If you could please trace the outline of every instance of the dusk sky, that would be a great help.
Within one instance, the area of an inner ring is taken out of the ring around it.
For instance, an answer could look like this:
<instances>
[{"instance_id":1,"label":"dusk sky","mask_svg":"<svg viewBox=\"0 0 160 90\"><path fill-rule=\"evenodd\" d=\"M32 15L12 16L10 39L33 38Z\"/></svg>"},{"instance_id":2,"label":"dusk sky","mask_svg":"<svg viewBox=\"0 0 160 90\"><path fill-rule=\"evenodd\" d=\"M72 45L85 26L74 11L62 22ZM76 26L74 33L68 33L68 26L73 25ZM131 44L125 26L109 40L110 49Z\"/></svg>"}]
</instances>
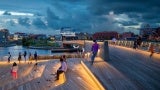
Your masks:
<instances>
[{"instance_id":1,"label":"dusk sky","mask_svg":"<svg viewBox=\"0 0 160 90\"><path fill-rule=\"evenodd\" d=\"M76 30L74 31L81 32L87 32L91 33L101 31L111 31L124 32L129 31L137 33L139 28L147 24L149 24L153 27L155 27L160 26L160 1L158 0L0 0L0 29L4 28L8 29L12 33L16 32L35 33L54 34L59 33L56 31L62 27L71 27Z\"/></svg>"}]
</instances>

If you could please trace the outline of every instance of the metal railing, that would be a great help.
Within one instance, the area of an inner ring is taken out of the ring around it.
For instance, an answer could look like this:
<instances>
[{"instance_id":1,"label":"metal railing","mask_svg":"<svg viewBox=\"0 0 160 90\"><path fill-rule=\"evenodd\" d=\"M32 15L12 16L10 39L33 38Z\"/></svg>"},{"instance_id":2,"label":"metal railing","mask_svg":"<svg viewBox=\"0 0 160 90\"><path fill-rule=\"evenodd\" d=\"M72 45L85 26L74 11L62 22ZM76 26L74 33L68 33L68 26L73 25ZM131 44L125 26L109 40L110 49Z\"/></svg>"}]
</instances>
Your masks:
<instances>
[{"instance_id":1,"label":"metal railing","mask_svg":"<svg viewBox=\"0 0 160 90\"><path fill-rule=\"evenodd\" d=\"M140 46L137 47L137 49L139 49L149 51L149 49L151 45L152 43L154 47L154 50L156 53L160 53L160 42L147 42L143 41ZM126 47L133 48L134 44L134 41L118 40L114 43L110 40L108 40L109 44L112 45L116 45Z\"/></svg>"}]
</instances>

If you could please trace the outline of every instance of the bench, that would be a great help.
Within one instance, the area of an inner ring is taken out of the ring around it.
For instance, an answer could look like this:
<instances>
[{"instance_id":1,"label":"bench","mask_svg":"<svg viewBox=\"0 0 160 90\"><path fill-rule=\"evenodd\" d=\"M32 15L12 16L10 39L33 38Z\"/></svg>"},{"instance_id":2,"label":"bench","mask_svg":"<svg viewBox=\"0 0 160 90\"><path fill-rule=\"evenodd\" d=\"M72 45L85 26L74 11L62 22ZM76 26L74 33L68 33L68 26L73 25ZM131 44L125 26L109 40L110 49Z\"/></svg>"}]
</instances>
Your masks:
<instances>
[{"instance_id":1,"label":"bench","mask_svg":"<svg viewBox=\"0 0 160 90\"><path fill-rule=\"evenodd\" d=\"M59 75L59 79L58 82L62 84L63 83L66 81L65 72L64 72Z\"/></svg>"}]
</instances>

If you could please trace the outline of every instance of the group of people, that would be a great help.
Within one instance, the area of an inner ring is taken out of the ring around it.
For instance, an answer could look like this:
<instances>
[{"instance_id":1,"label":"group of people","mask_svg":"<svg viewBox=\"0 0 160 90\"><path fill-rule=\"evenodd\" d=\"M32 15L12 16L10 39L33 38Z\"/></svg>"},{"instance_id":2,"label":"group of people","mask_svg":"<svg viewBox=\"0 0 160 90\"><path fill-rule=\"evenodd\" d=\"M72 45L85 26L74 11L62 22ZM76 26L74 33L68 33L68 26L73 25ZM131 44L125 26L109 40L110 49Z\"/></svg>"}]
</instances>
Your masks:
<instances>
[{"instance_id":1,"label":"group of people","mask_svg":"<svg viewBox=\"0 0 160 90\"><path fill-rule=\"evenodd\" d=\"M142 41L141 37L139 37L134 41L133 48L134 49L136 49L141 46ZM152 42L148 48L149 53L150 51L150 57L152 57L154 52L154 44L153 46Z\"/></svg>"},{"instance_id":2,"label":"group of people","mask_svg":"<svg viewBox=\"0 0 160 90\"><path fill-rule=\"evenodd\" d=\"M134 41L133 48L134 49L136 49L141 46L142 41L141 37L139 37Z\"/></svg>"},{"instance_id":3,"label":"group of people","mask_svg":"<svg viewBox=\"0 0 160 90\"><path fill-rule=\"evenodd\" d=\"M22 56L21 52L19 52L18 57L19 64L22 59L22 57L23 55L26 63L27 57L27 52L25 50ZM30 51L29 54L28 58L30 63L32 63L32 55ZM38 56L36 51L35 50L34 57L34 59L37 63ZM11 54L12 53L8 52L8 63L10 63L11 59Z\"/></svg>"},{"instance_id":4,"label":"group of people","mask_svg":"<svg viewBox=\"0 0 160 90\"><path fill-rule=\"evenodd\" d=\"M17 76L18 69L18 66L16 62L14 62L11 68L11 74L13 79L17 79L18 74ZM18 60L20 64L20 62L22 57L20 56L22 56L20 52L19 51ZM8 51L8 56L9 54L8 59L9 64L10 63L11 55L10 51L9 53ZM25 50L23 55L25 60L26 63L26 59L27 53ZM34 58L36 61L37 62L37 52L35 50ZM29 54L29 60L31 60L31 56L32 56L30 52ZM38 63L36 63L36 64L37 64Z\"/></svg>"},{"instance_id":5,"label":"group of people","mask_svg":"<svg viewBox=\"0 0 160 90\"><path fill-rule=\"evenodd\" d=\"M60 62L61 64L59 68L57 69L56 74L56 78L55 76L56 79L54 80L59 80L59 76L62 72L63 73L67 71L67 66L68 68L67 63L66 56L64 55L63 54L60 58ZM99 44L95 41L97 40L93 40L94 44L93 44L91 49L92 53L91 61L91 65L93 65L95 57L96 57L99 47ZM12 77L15 79L17 78L18 64L17 66L16 62L14 62L11 68ZM23 56L24 54L24 58L26 62L26 60L27 53L25 50ZM21 56L22 56L20 52L18 58L19 63L21 60ZM37 60L37 52L36 51L34 55L36 62ZM8 61L10 62L11 55L9 51L8 55L9 53ZM29 55L29 59L31 56L31 52ZM37 63L36 64L37 66Z\"/></svg>"}]
</instances>

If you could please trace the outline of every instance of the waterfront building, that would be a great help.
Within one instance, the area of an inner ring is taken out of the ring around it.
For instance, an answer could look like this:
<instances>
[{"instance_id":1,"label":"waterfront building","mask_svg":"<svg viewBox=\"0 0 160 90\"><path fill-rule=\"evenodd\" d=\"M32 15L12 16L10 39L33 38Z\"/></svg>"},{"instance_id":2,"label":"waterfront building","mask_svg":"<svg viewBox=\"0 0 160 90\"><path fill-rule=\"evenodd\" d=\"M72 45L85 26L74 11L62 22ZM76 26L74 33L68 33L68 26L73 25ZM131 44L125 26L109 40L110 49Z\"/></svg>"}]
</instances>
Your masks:
<instances>
[{"instance_id":1,"label":"waterfront building","mask_svg":"<svg viewBox=\"0 0 160 90\"><path fill-rule=\"evenodd\" d=\"M153 34L156 30L158 28L152 27L151 28L149 24L144 25L141 29L140 27L140 35L144 37L148 37Z\"/></svg>"},{"instance_id":2,"label":"waterfront building","mask_svg":"<svg viewBox=\"0 0 160 90\"><path fill-rule=\"evenodd\" d=\"M25 38L29 36L25 33L17 32L15 33L14 34L13 39L16 40L22 40L22 38Z\"/></svg>"},{"instance_id":3,"label":"waterfront building","mask_svg":"<svg viewBox=\"0 0 160 90\"><path fill-rule=\"evenodd\" d=\"M140 35L147 38L149 40L156 41L160 41L159 39L160 37L160 27L156 28L158 27L154 28L156 27L153 28L149 26L147 26L140 29Z\"/></svg>"},{"instance_id":4,"label":"waterfront building","mask_svg":"<svg viewBox=\"0 0 160 90\"><path fill-rule=\"evenodd\" d=\"M125 39L129 38L134 37L134 33L130 32L125 32L121 34L123 40L124 39Z\"/></svg>"},{"instance_id":5,"label":"waterfront building","mask_svg":"<svg viewBox=\"0 0 160 90\"><path fill-rule=\"evenodd\" d=\"M117 39L119 34L117 33L119 32L113 31L105 31L103 32L97 32L93 34L93 39L96 40L111 40L112 38L116 38Z\"/></svg>"},{"instance_id":6,"label":"waterfront building","mask_svg":"<svg viewBox=\"0 0 160 90\"><path fill-rule=\"evenodd\" d=\"M43 40L47 39L47 36L44 34L30 34L29 37L36 40Z\"/></svg>"},{"instance_id":7,"label":"waterfront building","mask_svg":"<svg viewBox=\"0 0 160 90\"><path fill-rule=\"evenodd\" d=\"M80 40L92 40L92 36L94 36L92 34L80 32L81 33L76 33L76 35L79 41Z\"/></svg>"},{"instance_id":8,"label":"waterfront building","mask_svg":"<svg viewBox=\"0 0 160 90\"><path fill-rule=\"evenodd\" d=\"M5 29L1 29L0 32L0 46L5 46L7 44L9 35L9 30Z\"/></svg>"},{"instance_id":9,"label":"waterfront building","mask_svg":"<svg viewBox=\"0 0 160 90\"><path fill-rule=\"evenodd\" d=\"M73 32L73 29L69 27L64 27L60 29L62 30L60 32L61 36L61 40L63 41L64 40L73 40L77 39L75 32Z\"/></svg>"}]
</instances>

